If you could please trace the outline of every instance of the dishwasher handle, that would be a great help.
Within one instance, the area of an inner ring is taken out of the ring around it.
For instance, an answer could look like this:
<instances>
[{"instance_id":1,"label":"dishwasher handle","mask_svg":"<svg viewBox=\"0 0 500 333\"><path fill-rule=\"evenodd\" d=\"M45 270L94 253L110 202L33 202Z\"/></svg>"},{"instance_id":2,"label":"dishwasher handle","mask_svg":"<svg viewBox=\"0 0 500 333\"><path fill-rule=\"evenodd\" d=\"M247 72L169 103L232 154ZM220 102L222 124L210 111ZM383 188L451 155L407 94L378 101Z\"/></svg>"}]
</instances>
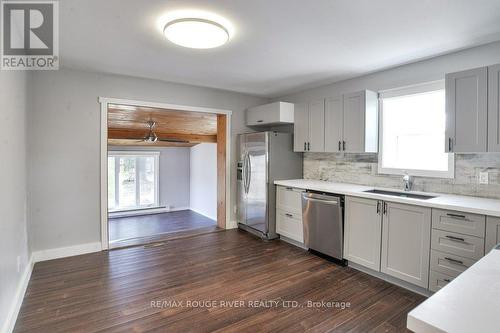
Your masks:
<instances>
[{"instance_id":1,"label":"dishwasher handle","mask_svg":"<svg viewBox=\"0 0 500 333\"><path fill-rule=\"evenodd\" d=\"M329 205L338 205L338 201L334 200L330 200L318 199L310 197L304 196L305 200L313 202L316 202Z\"/></svg>"}]
</instances>

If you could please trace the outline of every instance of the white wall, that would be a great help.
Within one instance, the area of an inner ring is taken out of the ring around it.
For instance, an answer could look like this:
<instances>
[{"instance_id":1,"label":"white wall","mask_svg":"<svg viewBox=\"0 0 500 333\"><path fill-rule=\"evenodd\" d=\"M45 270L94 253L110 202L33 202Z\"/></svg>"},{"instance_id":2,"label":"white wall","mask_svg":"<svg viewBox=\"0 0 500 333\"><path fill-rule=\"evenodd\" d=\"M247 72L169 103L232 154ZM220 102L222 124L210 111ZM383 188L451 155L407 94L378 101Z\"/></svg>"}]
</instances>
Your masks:
<instances>
[{"instance_id":1,"label":"white wall","mask_svg":"<svg viewBox=\"0 0 500 333\"><path fill-rule=\"evenodd\" d=\"M160 206L170 206L170 209L189 208L190 194L190 148L166 147L144 147L115 146L107 148L110 150L119 151L125 151L129 150L136 151L153 151L160 152L159 163L159 202Z\"/></svg>"},{"instance_id":2,"label":"white wall","mask_svg":"<svg viewBox=\"0 0 500 333\"><path fill-rule=\"evenodd\" d=\"M40 71L33 74L33 108L30 112L29 130L30 134L29 141L31 165L29 173L29 180L31 216L30 223L31 244L34 251L89 243L100 242L100 174L100 110L98 102L98 96L141 100L185 105L227 109L233 111L231 137L233 141L231 149L231 167L230 172L232 192L236 192L235 170L236 164L236 133L251 131L244 126L244 109L267 102L265 99L219 90L138 78L65 69L57 71ZM233 195L230 208L234 206L236 196ZM233 212L230 217L234 220Z\"/></svg>"},{"instance_id":3,"label":"white wall","mask_svg":"<svg viewBox=\"0 0 500 333\"><path fill-rule=\"evenodd\" d=\"M190 163L190 208L194 211L206 216L214 220L217 220L217 144L213 143L203 143L190 148L191 152Z\"/></svg>"},{"instance_id":4,"label":"white wall","mask_svg":"<svg viewBox=\"0 0 500 333\"><path fill-rule=\"evenodd\" d=\"M2 71L0 75L0 182L0 315L0 331L7 331L13 315L12 311L15 307L16 297L23 297L19 292L25 271L29 269L28 265L30 252L28 245L27 226L27 205L26 178L27 174L26 129L26 118L28 103L28 88L27 81L29 77L26 72ZM18 257L20 262L18 267Z\"/></svg>"},{"instance_id":5,"label":"white wall","mask_svg":"<svg viewBox=\"0 0 500 333\"><path fill-rule=\"evenodd\" d=\"M365 89L376 91L400 87L426 82L444 79L445 73L500 63L500 42L497 42L433 58L419 62L401 66L391 69L339 82L310 89L275 99L279 100L293 102L303 102L315 99L329 97L344 93L357 91Z\"/></svg>"}]
</instances>

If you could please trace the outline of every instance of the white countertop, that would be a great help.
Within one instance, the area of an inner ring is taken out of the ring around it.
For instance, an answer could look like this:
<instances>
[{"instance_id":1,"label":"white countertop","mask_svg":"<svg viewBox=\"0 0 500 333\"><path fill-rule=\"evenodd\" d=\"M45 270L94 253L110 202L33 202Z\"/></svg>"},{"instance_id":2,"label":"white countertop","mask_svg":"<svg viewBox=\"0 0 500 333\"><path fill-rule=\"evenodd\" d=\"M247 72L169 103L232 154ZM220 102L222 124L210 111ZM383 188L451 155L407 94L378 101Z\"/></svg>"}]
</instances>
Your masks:
<instances>
[{"instance_id":1,"label":"white countertop","mask_svg":"<svg viewBox=\"0 0 500 333\"><path fill-rule=\"evenodd\" d=\"M395 191L402 191L396 189L341 183L337 183L317 180L295 179L293 180L281 180L273 182L278 185L295 188L320 191L337 194L389 201L393 202L411 204L421 206L459 211L486 215L500 217L500 200L491 199L467 196L462 196L434 193L428 193L411 191L410 193L432 195L437 197L425 200L370 193L363 192L375 188L384 190Z\"/></svg>"},{"instance_id":2,"label":"white countertop","mask_svg":"<svg viewBox=\"0 0 500 333\"><path fill-rule=\"evenodd\" d=\"M408 314L407 328L418 333L432 333L436 332L465 333L476 332L487 333L500 332L500 250L492 250L488 254L417 307Z\"/></svg>"}]
</instances>

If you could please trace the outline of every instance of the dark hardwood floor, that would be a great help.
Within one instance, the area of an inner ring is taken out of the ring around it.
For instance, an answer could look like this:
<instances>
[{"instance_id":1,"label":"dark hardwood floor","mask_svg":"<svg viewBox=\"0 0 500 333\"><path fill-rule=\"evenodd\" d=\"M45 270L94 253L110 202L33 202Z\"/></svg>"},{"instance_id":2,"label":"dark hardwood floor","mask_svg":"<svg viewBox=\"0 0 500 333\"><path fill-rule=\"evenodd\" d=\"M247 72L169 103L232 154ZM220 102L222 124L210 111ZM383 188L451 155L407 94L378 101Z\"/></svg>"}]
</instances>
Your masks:
<instances>
[{"instance_id":1,"label":"dark hardwood floor","mask_svg":"<svg viewBox=\"0 0 500 333\"><path fill-rule=\"evenodd\" d=\"M273 332L405 332L407 312L423 301L423 297L353 269L338 266L281 241L262 241L242 231L230 230L173 240L156 247L134 247L36 263L14 332ZM350 306L343 309L332 303L328 306L317 304L316 308L308 306L308 301L323 302L349 302ZM204 306L196 306L192 301L214 301ZM256 301L277 301L276 305Z\"/></svg>"},{"instance_id":2,"label":"dark hardwood floor","mask_svg":"<svg viewBox=\"0 0 500 333\"><path fill-rule=\"evenodd\" d=\"M110 247L114 248L144 244L157 241L161 241L178 238L180 236L195 235L218 230L216 222L202 215L190 210L177 211L157 214L137 216L113 218L109 218L109 233Z\"/></svg>"}]
</instances>

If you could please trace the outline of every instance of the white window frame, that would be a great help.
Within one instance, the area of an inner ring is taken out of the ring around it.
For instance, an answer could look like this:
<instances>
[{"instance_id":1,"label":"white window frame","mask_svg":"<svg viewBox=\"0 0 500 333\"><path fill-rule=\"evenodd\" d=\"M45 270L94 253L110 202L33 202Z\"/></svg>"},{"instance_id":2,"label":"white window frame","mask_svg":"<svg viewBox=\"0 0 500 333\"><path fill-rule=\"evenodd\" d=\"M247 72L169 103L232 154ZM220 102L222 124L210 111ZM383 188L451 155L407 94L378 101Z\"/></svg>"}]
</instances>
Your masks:
<instances>
[{"instance_id":1,"label":"white window frame","mask_svg":"<svg viewBox=\"0 0 500 333\"><path fill-rule=\"evenodd\" d=\"M379 92L379 142L378 165L378 174L401 175L405 175L438 178L445 178L452 179L455 175L455 156L452 152L448 154L448 171L428 170L410 169L388 168L383 167L382 160L383 162L383 137L384 133L383 128L383 99L386 98L396 97L400 96L425 93L437 90L441 90L445 89L445 80L440 80L431 82L394 89L386 90ZM443 151L445 144L443 141Z\"/></svg>"},{"instance_id":2,"label":"white window frame","mask_svg":"<svg viewBox=\"0 0 500 333\"><path fill-rule=\"evenodd\" d=\"M154 157L155 169L155 180L154 178L155 185L154 202L152 205L144 206L138 206L130 208L122 209L117 209L109 210L109 213L124 212L137 210L142 209L153 209L159 207L159 163L160 151L108 151L108 157L126 156L129 157L143 157L145 156ZM119 183L117 177L119 173L119 164L115 164L115 201L119 194ZM136 188L138 188L140 183L138 177L136 177ZM138 175L138 171L136 167L136 175Z\"/></svg>"}]
</instances>

